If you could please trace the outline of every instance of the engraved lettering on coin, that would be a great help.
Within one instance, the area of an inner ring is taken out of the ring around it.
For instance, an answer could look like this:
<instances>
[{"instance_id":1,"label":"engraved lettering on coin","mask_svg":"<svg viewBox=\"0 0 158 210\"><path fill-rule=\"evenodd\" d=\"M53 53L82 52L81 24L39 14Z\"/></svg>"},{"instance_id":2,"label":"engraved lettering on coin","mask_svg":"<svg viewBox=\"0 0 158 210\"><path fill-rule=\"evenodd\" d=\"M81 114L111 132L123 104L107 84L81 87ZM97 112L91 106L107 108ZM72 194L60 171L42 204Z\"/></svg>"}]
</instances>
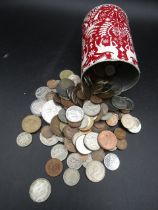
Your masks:
<instances>
[{"instance_id":1,"label":"engraved lettering on coin","mask_svg":"<svg viewBox=\"0 0 158 210\"><path fill-rule=\"evenodd\" d=\"M80 178L80 174L78 170L76 169L71 168L67 168L64 173L63 175L63 179L66 185L67 184L69 186L73 186L77 184L79 182Z\"/></svg>"},{"instance_id":2,"label":"engraved lettering on coin","mask_svg":"<svg viewBox=\"0 0 158 210\"><path fill-rule=\"evenodd\" d=\"M78 122L82 120L84 116L84 113L82 109L78 106L73 106L69 107L66 111L66 118L71 122Z\"/></svg>"},{"instance_id":3,"label":"engraved lettering on coin","mask_svg":"<svg viewBox=\"0 0 158 210\"><path fill-rule=\"evenodd\" d=\"M89 132L89 133L85 135L84 142L84 143L88 149L94 151L99 149L100 147L98 143L97 136L98 138L98 133L93 132Z\"/></svg>"},{"instance_id":4,"label":"engraved lettering on coin","mask_svg":"<svg viewBox=\"0 0 158 210\"><path fill-rule=\"evenodd\" d=\"M81 158L81 155L78 153L73 153L69 155L67 159L67 164L69 168L78 169L82 166L82 162L83 162Z\"/></svg>"},{"instance_id":5,"label":"engraved lettering on coin","mask_svg":"<svg viewBox=\"0 0 158 210\"><path fill-rule=\"evenodd\" d=\"M109 153L105 156L104 160L104 164L106 167L108 169L113 171L118 169L120 165L120 161L117 155L113 153Z\"/></svg>"},{"instance_id":6,"label":"engraved lettering on coin","mask_svg":"<svg viewBox=\"0 0 158 210\"><path fill-rule=\"evenodd\" d=\"M21 132L23 133L20 133L17 137L16 141L17 145L21 147L25 147L31 144L32 142L32 135L31 134L26 132Z\"/></svg>"},{"instance_id":7,"label":"engraved lettering on coin","mask_svg":"<svg viewBox=\"0 0 158 210\"><path fill-rule=\"evenodd\" d=\"M84 113L89 116L95 116L100 112L100 108L101 110L100 104L95 104L88 100L84 102L83 109Z\"/></svg>"},{"instance_id":8,"label":"engraved lettering on coin","mask_svg":"<svg viewBox=\"0 0 158 210\"><path fill-rule=\"evenodd\" d=\"M58 144L54 146L53 146L51 150L51 156L52 158L56 158L62 161L62 160L66 159L66 158L68 154L68 152L66 148L63 144Z\"/></svg>"}]
</instances>

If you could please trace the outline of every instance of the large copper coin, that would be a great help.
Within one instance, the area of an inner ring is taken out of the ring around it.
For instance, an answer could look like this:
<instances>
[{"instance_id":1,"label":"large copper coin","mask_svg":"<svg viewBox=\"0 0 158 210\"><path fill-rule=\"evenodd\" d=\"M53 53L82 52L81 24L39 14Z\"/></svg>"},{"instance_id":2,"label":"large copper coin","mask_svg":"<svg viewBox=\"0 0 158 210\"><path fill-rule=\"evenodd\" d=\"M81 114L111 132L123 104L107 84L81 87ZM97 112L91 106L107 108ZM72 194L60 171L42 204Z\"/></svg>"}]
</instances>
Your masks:
<instances>
[{"instance_id":1,"label":"large copper coin","mask_svg":"<svg viewBox=\"0 0 158 210\"><path fill-rule=\"evenodd\" d=\"M62 134L60 128L60 121L57 115L54 117L53 118L51 121L50 128L53 133L58 136L62 136Z\"/></svg>"},{"instance_id":2,"label":"large copper coin","mask_svg":"<svg viewBox=\"0 0 158 210\"><path fill-rule=\"evenodd\" d=\"M48 175L51 176L55 177L56 176L60 175L63 169L63 164L60 160L56 158L51 158L53 159L48 160L45 166L45 170Z\"/></svg>"},{"instance_id":3,"label":"large copper coin","mask_svg":"<svg viewBox=\"0 0 158 210\"><path fill-rule=\"evenodd\" d=\"M115 148L117 143L117 139L114 133L110 131L102 131L98 136L98 141L101 147L107 150L111 150Z\"/></svg>"},{"instance_id":4,"label":"large copper coin","mask_svg":"<svg viewBox=\"0 0 158 210\"><path fill-rule=\"evenodd\" d=\"M120 128L116 128L114 131L115 136L116 134L117 139L122 140L120 139L125 139L126 137L126 131L124 129Z\"/></svg>"},{"instance_id":5,"label":"large copper coin","mask_svg":"<svg viewBox=\"0 0 158 210\"><path fill-rule=\"evenodd\" d=\"M22 121L22 129L26 132L30 133L34 133L40 129L41 125L41 119L37 116L33 115L29 115L25 117Z\"/></svg>"}]
</instances>

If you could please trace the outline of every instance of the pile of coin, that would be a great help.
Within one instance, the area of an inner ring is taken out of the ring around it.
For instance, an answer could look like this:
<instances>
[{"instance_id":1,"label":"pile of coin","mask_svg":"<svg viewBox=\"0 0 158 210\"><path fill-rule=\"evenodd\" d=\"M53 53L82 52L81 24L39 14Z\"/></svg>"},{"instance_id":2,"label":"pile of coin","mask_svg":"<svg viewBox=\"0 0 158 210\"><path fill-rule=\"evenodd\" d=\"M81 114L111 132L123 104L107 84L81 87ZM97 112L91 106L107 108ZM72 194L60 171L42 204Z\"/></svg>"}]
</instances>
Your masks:
<instances>
[{"instance_id":1,"label":"pile of coin","mask_svg":"<svg viewBox=\"0 0 158 210\"><path fill-rule=\"evenodd\" d=\"M118 85L112 85L112 92L106 87L110 87L109 83L104 82L104 93L99 91L99 84L94 83L93 91L91 91L85 82L81 81L81 78L70 70L63 70L60 74L60 79L56 80L52 79L47 82L47 86L44 86L37 89L35 93L36 99L32 102L30 107L31 113L22 120L22 126L23 132L18 135L16 141L19 146L25 147L31 144L32 140L32 134L40 130L39 138L41 143L45 146L51 147L49 157L44 167L47 175L51 177L55 177L59 175L63 172L63 180L66 185L73 186L79 182L80 178L80 174L79 169L83 166L85 169L85 174L88 179L93 182L98 182L104 179L106 173L106 169L113 171L119 168L120 162L119 157L113 152L118 149L123 150L127 149L127 131L134 133L138 133L141 129L141 124L138 118L134 117L130 113L134 108L134 104L132 100L126 97L120 96L120 89L116 87ZM47 179L43 178L36 179L31 185L29 192L30 198L35 202L43 202L51 195L51 184ZM109 77L116 73L115 72L111 65L105 70ZM63 161L66 160L67 168L65 171L64 168ZM42 118L47 124L41 128L42 122ZM115 86L115 90L115 92L113 88Z\"/></svg>"}]
</instances>

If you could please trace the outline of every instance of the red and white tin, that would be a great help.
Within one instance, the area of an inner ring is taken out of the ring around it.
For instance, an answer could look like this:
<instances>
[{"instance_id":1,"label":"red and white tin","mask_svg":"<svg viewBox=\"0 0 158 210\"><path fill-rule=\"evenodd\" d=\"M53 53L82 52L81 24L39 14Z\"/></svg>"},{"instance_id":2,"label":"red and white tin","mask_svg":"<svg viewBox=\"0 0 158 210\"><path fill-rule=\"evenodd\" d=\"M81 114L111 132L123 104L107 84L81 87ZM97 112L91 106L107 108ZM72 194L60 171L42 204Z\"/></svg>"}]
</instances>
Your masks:
<instances>
[{"instance_id":1,"label":"red and white tin","mask_svg":"<svg viewBox=\"0 0 158 210\"><path fill-rule=\"evenodd\" d=\"M93 71L93 66L99 63L104 62L115 62L119 63L120 68L118 74L122 82L123 86L123 91L127 90L134 86L137 82L139 80L140 72L136 55L133 44L131 35L127 16L123 10L119 7L115 5L111 4L104 4L106 5L101 5L94 8L88 13L84 19L82 26L82 54L81 73L81 77L84 77L85 73L88 72Z\"/></svg>"}]
</instances>

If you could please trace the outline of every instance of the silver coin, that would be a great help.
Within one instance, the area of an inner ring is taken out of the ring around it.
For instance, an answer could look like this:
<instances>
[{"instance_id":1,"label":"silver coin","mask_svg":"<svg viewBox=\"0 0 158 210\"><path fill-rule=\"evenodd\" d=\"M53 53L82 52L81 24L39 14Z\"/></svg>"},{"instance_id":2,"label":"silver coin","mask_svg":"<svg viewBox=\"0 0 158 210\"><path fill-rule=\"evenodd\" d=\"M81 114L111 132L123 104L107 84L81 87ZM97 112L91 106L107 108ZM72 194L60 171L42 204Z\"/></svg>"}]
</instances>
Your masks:
<instances>
[{"instance_id":1,"label":"silver coin","mask_svg":"<svg viewBox=\"0 0 158 210\"><path fill-rule=\"evenodd\" d=\"M87 149L84 144L84 140L85 136L84 134L80 136L79 136L76 141L76 145L75 143L76 147L76 148L79 152L79 153L83 154L87 154L91 153L91 150Z\"/></svg>"},{"instance_id":2,"label":"silver coin","mask_svg":"<svg viewBox=\"0 0 158 210\"><path fill-rule=\"evenodd\" d=\"M32 135L31 134L26 132L23 132L21 133L17 136L16 141L17 145L21 147L25 147L31 144L32 142Z\"/></svg>"},{"instance_id":3,"label":"silver coin","mask_svg":"<svg viewBox=\"0 0 158 210\"><path fill-rule=\"evenodd\" d=\"M95 104L93 103L89 100L88 100L84 102L83 109L84 113L89 116L95 116L100 112L101 108L100 104Z\"/></svg>"},{"instance_id":4,"label":"silver coin","mask_svg":"<svg viewBox=\"0 0 158 210\"><path fill-rule=\"evenodd\" d=\"M48 100L50 101L47 101L44 105L42 109L42 116L45 121L50 124L52 119L54 116L58 115L59 111L63 108L59 105L55 104L53 100Z\"/></svg>"},{"instance_id":5,"label":"silver coin","mask_svg":"<svg viewBox=\"0 0 158 210\"><path fill-rule=\"evenodd\" d=\"M86 168L89 162L92 161L92 155L90 154L88 154L88 158L84 161L83 161L82 165L84 165L82 166Z\"/></svg>"},{"instance_id":6,"label":"silver coin","mask_svg":"<svg viewBox=\"0 0 158 210\"><path fill-rule=\"evenodd\" d=\"M121 118L121 122L124 127L128 129L130 129L135 125L135 121L132 115L128 114L124 114Z\"/></svg>"},{"instance_id":7,"label":"silver coin","mask_svg":"<svg viewBox=\"0 0 158 210\"><path fill-rule=\"evenodd\" d=\"M81 82L81 78L77 75L75 74L73 74L69 76L68 79L72 80L74 83L76 87L78 83L79 84Z\"/></svg>"},{"instance_id":8,"label":"silver coin","mask_svg":"<svg viewBox=\"0 0 158 210\"><path fill-rule=\"evenodd\" d=\"M64 171L63 178L63 179L66 185L67 184L69 186L73 186L77 184L79 182L80 178L80 174L78 170L76 169L68 168Z\"/></svg>"},{"instance_id":9,"label":"silver coin","mask_svg":"<svg viewBox=\"0 0 158 210\"><path fill-rule=\"evenodd\" d=\"M40 132L40 136L39 136L41 143L45 145L46 146L52 146L56 144L57 142L58 144L58 137L54 135L52 137L48 138L45 138Z\"/></svg>"},{"instance_id":10,"label":"silver coin","mask_svg":"<svg viewBox=\"0 0 158 210\"><path fill-rule=\"evenodd\" d=\"M100 147L98 143L97 137L98 139L98 133L93 132L89 132L89 133L85 135L84 142L84 143L88 149L94 151L99 149Z\"/></svg>"},{"instance_id":11,"label":"silver coin","mask_svg":"<svg viewBox=\"0 0 158 210\"><path fill-rule=\"evenodd\" d=\"M93 182L98 182L102 180L103 180L103 179L105 176L105 169L104 165L101 162L93 160L89 162L86 167L86 175L89 180Z\"/></svg>"},{"instance_id":12,"label":"silver coin","mask_svg":"<svg viewBox=\"0 0 158 210\"><path fill-rule=\"evenodd\" d=\"M120 165L120 161L117 155L113 153L108 153L104 158L104 164L106 167L108 169L113 171L118 169Z\"/></svg>"},{"instance_id":13,"label":"silver coin","mask_svg":"<svg viewBox=\"0 0 158 210\"><path fill-rule=\"evenodd\" d=\"M81 155L78 153L73 153L69 155L67 159L67 164L69 168L78 169L82 166L82 162L83 162L81 158Z\"/></svg>"},{"instance_id":14,"label":"silver coin","mask_svg":"<svg viewBox=\"0 0 158 210\"><path fill-rule=\"evenodd\" d=\"M141 124L138 118L134 117L133 116L134 122L134 126L132 128L128 129L131 133L139 133L141 129Z\"/></svg>"},{"instance_id":15,"label":"silver coin","mask_svg":"<svg viewBox=\"0 0 158 210\"><path fill-rule=\"evenodd\" d=\"M41 86L43 87L39 87L36 91L35 94L36 98L41 99L45 99L46 94L52 91L51 90L51 89L45 86Z\"/></svg>"},{"instance_id":16,"label":"silver coin","mask_svg":"<svg viewBox=\"0 0 158 210\"><path fill-rule=\"evenodd\" d=\"M76 133L75 133L73 137L72 136L72 141L74 145L76 145L76 141L79 136L84 135L84 133L80 131Z\"/></svg>"},{"instance_id":17,"label":"silver coin","mask_svg":"<svg viewBox=\"0 0 158 210\"><path fill-rule=\"evenodd\" d=\"M83 119L84 115L84 113L82 109L83 108L81 108L78 106L73 106L69 107L66 111L66 119L67 117L68 121L73 122L79 122Z\"/></svg>"},{"instance_id":18,"label":"silver coin","mask_svg":"<svg viewBox=\"0 0 158 210\"><path fill-rule=\"evenodd\" d=\"M100 120L108 120L114 115L110 112L109 112L100 118L102 119Z\"/></svg>"},{"instance_id":19,"label":"silver coin","mask_svg":"<svg viewBox=\"0 0 158 210\"><path fill-rule=\"evenodd\" d=\"M79 128L81 129L86 128L89 124L91 120L90 116L86 115L84 115L83 120L82 118L81 124Z\"/></svg>"},{"instance_id":20,"label":"silver coin","mask_svg":"<svg viewBox=\"0 0 158 210\"><path fill-rule=\"evenodd\" d=\"M30 198L35 202L40 203L46 201L49 197L51 193L51 185L49 181L47 179L43 178L39 178L35 180L34 180L30 187L29 192Z\"/></svg>"},{"instance_id":21,"label":"silver coin","mask_svg":"<svg viewBox=\"0 0 158 210\"><path fill-rule=\"evenodd\" d=\"M62 144L58 144L54 146L53 146L51 150L51 156L52 158L56 158L62 161L62 160L66 159L67 155L68 155L68 151L64 145Z\"/></svg>"},{"instance_id":22,"label":"silver coin","mask_svg":"<svg viewBox=\"0 0 158 210\"><path fill-rule=\"evenodd\" d=\"M66 123L68 123L66 116L66 112L64 108L63 108L58 112L58 116L61 122Z\"/></svg>"},{"instance_id":23,"label":"silver coin","mask_svg":"<svg viewBox=\"0 0 158 210\"><path fill-rule=\"evenodd\" d=\"M32 113L33 114L39 116L41 116L41 114L43 106L46 102L45 100L41 99L36 99L38 100L34 100L31 104L30 109Z\"/></svg>"}]
</instances>

